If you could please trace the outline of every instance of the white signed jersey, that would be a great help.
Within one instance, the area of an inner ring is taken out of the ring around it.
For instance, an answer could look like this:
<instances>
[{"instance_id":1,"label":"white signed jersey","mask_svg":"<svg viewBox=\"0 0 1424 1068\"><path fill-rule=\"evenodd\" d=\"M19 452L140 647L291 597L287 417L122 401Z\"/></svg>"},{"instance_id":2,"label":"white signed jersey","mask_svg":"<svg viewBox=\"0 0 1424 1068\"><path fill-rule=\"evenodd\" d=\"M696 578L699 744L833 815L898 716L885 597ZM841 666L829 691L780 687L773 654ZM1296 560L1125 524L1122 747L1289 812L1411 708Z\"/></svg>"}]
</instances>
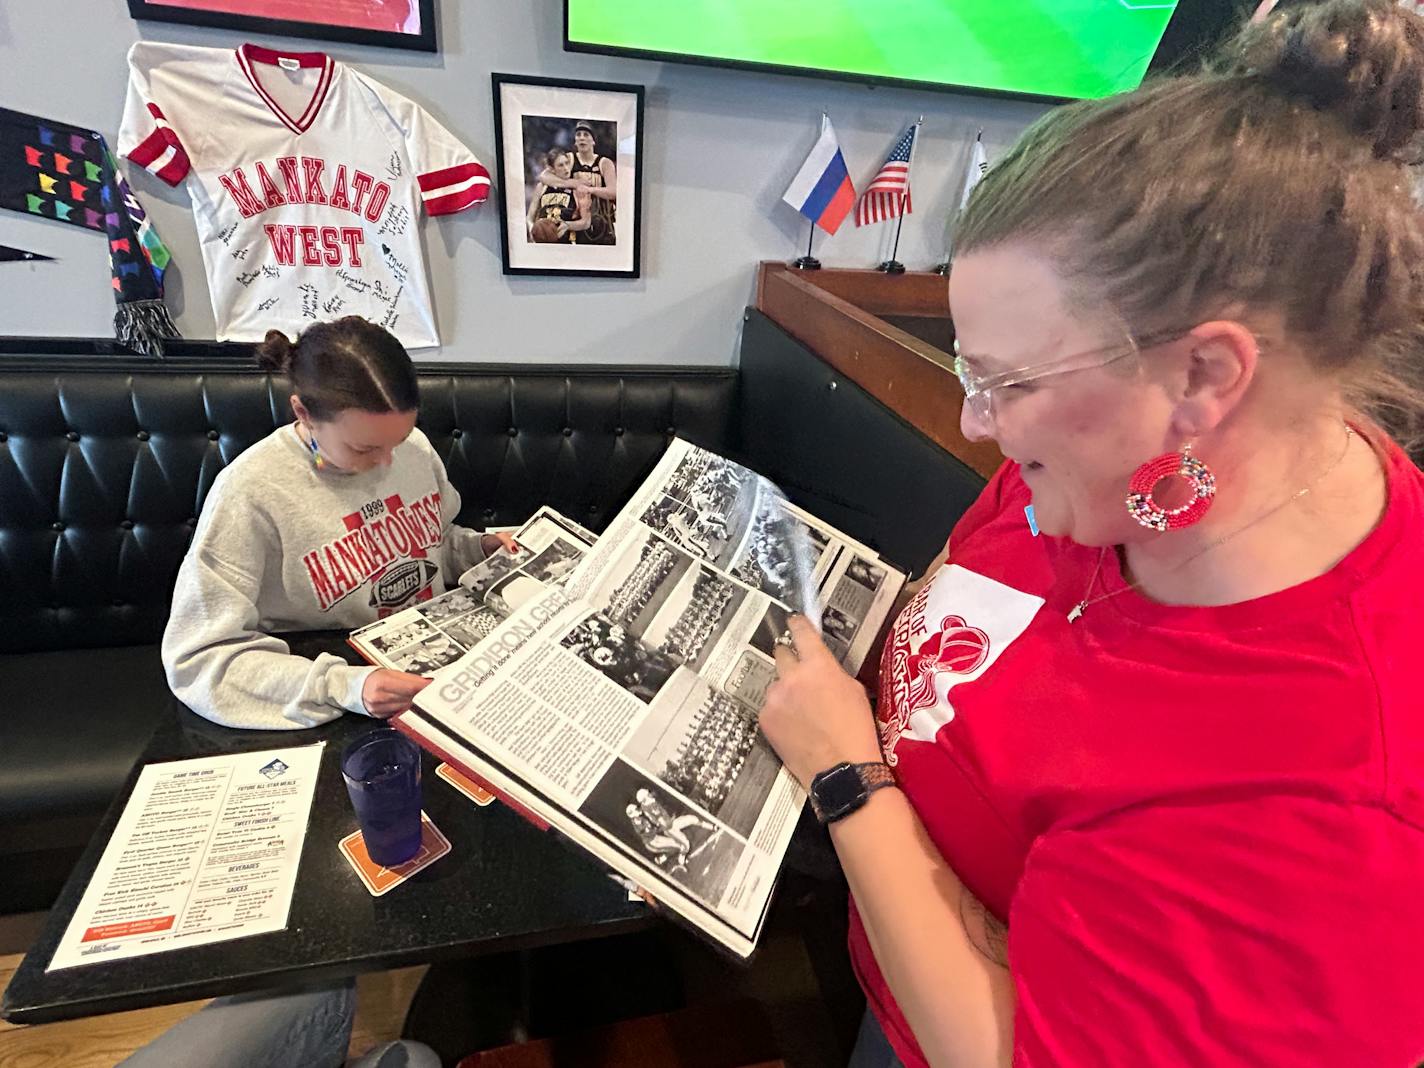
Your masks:
<instances>
[{"instance_id":1,"label":"white signed jersey","mask_svg":"<svg viewBox=\"0 0 1424 1068\"><path fill-rule=\"evenodd\" d=\"M438 345L418 225L421 207L432 216L461 211L488 197L489 173L464 145L414 103L323 53L288 53L246 44L235 51L141 41L129 53L130 81L119 140L120 153L174 186L187 183L204 257L219 341L259 341L270 328L295 335L313 322L356 314L387 327L410 349Z\"/></svg>"}]
</instances>

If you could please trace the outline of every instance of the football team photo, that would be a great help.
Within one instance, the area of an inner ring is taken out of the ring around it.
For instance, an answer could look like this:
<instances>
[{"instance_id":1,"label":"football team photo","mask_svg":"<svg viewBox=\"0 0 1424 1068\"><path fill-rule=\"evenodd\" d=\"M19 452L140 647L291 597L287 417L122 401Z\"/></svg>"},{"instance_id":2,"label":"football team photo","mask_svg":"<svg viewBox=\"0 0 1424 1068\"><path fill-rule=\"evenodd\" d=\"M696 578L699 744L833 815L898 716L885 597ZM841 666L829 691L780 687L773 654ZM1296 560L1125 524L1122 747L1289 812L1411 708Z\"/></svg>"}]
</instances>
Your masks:
<instances>
[{"instance_id":1,"label":"football team photo","mask_svg":"<svg viewBox=\"0 0 1424 1068\"><path fill-rule=\"evenodd\" d=\"M755 712L732 696L712 689L701 679L693 678L677 692L671 684L649 711L621 752L741 835L749 837L782 768L758 726Z\"/></svg>"}]
</instances>

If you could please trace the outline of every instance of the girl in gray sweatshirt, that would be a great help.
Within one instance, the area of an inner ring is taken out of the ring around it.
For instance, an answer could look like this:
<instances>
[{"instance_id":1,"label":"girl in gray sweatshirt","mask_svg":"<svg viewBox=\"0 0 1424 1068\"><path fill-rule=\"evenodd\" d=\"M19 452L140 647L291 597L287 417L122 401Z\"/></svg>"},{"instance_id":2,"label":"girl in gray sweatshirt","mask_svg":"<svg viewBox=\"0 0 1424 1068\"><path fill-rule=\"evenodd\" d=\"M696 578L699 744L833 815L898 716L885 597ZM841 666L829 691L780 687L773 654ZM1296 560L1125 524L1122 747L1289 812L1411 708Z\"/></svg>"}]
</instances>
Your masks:
<instances>
[{"instance_id":1,"label":"girl in gray sweatshirt","mask_svg":"<svg viewBox=\"0 0 1424 1068\"><path fill-rule=\"evenodd\" d=\"M314 660L292 654L276 633L307 630L350 630L443 592L447 582L508 540L454 525L461 503L440 459L415 423L419 399L415 369L399 341L380 327L354 316L308 328L295 344L274 330L258 348L258 363L290 377L295 420L246 450L215 478L178 578L161 650L169 684L186 706L216 722L239 728L290 729L317 725L348 711L385 718L405 709L427 680L401 672L352 665L326 652Z\"/></svg>"}]
</instances>

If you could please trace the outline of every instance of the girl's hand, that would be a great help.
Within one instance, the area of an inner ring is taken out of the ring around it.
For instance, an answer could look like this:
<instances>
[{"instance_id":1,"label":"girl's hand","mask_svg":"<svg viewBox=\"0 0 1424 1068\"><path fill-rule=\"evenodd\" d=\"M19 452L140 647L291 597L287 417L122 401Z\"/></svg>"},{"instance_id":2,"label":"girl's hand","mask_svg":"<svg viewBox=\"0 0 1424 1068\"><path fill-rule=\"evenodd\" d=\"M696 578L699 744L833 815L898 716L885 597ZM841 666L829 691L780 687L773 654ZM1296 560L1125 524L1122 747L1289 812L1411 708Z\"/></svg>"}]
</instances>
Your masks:
<instances>
[{"instance_id":1,"label":"girl's hand","mask_svg":"<svg viewBox=\"0 0 1424 1068\"><path fill-rule=\"evenodd\" d=\"M368 713L375 718L386 719L409 709L415 696L431 682L430 678L385 668L378 668L367 676L362 688L362 701Z\"/></svg>"},{"instance_id":2,"label":"girl's hand","mask_svg":"<svg viewBox=\"0 0 1424 1068\"><path fill-rule=\"evenodd\" d=\"M811 623L803 616L790 616L791 646L779 643L774 651L779 678L769 687L760 716L761 728L782 761L805 788L814 776L841 762L860 763L883 759L873 716L865 690L841 668Z\"/></svg>"},{"instance_id":3,"label":"girl's hand","mask_svg":"<svg viewBox=\"0 0 1424 1068\"><path fill-rule=\"evenodd\" d=\"M512 534L504 532L486 533L481 536L480 546L484 554L487 558L502 548L512 552L518 551L518 547Z\"/></svg>"}]
</instances>

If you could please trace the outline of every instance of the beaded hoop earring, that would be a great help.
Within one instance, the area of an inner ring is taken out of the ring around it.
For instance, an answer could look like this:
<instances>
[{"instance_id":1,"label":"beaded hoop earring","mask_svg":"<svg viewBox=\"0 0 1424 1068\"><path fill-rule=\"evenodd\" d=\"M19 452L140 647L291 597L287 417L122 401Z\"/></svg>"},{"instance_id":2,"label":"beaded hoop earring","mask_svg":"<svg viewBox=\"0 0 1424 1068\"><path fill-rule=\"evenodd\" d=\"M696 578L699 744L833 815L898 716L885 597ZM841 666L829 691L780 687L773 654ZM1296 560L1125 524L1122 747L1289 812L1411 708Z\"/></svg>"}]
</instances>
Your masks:
<instances>
[{"instance_id":1,"label":"beaded hoop earring","mask_svg":"<svg viewBox=\"0 0 1424 1068\"><path fill-rule=\"evenodd\" d=\"M307 444L313 460L314 467L319 471L325 467L327 462L320 452L318 444L313 434L308 429L308 440Z\"/></svg>"},{"instance_id":2,"label":"beaded hoop earring","mask_svg":"<svg viewBox=\"0 0 1424 1068\"><path fill-rule=\"evenodd\" d=\"M1216 476L1207 465L1191 454L1191 444L1186 444L1180 453L1167 453L1137 467L1129 483L1130 492L1125 501L1128 512L1142 526L1162 532L1184 528L1201 520L1213 503L1217 487ZM1186 480L1192 492L1191 500L1177 508L1165 509L1154 500L1151 492L1163 479L1178 477Z\"/></svg>"}]
</instances>

